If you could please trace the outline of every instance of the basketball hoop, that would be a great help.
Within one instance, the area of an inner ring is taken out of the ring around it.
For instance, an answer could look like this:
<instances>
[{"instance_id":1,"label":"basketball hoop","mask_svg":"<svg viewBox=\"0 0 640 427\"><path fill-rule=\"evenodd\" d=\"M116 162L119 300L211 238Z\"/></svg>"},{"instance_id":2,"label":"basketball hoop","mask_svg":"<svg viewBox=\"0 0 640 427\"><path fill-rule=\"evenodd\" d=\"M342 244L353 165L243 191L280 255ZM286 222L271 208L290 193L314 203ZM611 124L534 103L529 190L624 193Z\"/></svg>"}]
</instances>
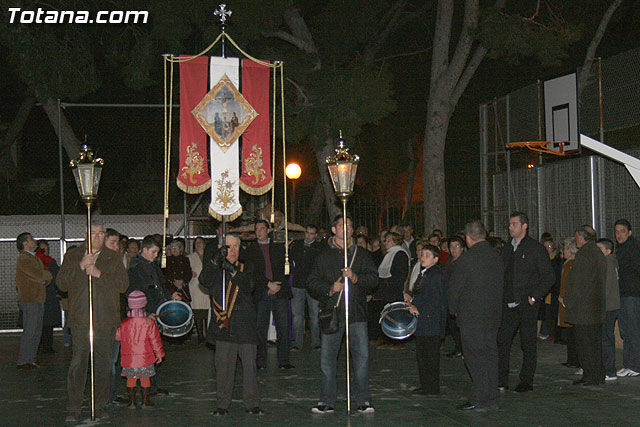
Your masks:
<instances>
[{"instance_id":1,"label":"basketball hoop","mask_svg":"<svg viewBox=\"0 0 640 427\"><path fill-rule=\"evenodd\" d=\"M533 151L541 152L542 153L563 156L565 155L564 148L566 141L521 141L517 142L506 143L506 147L508 148L525 147Z\"/></svg>"}]
</instances>

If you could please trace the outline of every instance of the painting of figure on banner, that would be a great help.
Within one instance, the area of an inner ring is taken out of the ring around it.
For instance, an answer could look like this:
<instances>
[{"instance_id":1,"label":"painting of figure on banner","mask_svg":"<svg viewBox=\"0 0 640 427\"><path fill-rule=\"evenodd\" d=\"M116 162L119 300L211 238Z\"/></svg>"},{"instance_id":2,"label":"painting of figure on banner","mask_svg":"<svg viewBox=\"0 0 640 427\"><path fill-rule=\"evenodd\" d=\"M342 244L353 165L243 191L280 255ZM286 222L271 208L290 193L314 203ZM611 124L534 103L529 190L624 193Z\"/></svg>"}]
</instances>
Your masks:
<instances>
[{"instance_id":1,"label":"painting of figure on banner","mask_svg":"<svg viewBox=\"0 0 640 427\"><path fill-rule=\"evenodd\" d=\"M255 110L237 89L225 74L194 109L192 113L207 133L220 147L224 151L238 139L258 114Z\"/></svg>"}]
</instances>

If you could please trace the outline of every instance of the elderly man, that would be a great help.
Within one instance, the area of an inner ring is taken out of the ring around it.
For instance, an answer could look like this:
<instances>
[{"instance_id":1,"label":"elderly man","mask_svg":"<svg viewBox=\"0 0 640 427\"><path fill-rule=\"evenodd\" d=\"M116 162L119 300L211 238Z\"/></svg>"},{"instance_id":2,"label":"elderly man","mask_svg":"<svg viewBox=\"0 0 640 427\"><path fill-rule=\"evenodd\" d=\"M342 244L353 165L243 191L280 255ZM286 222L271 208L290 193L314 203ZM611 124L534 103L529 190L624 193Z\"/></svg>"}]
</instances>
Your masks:
<instances>
[{"instance_id":1,"label":"elderly man","mask_svg":"<svg viewBox=\"0 0 640 427\"><path fill-rule=\"evenodd\" d=\"M249 263L245 264L238 262L240 239L237 235L229 234L225 237L226 253L222 249L214 259L205 261L199 280L202 285L208 288L213 300L213 314L206 340L215 342L216 351L215 356L217 399L217 408L213 414L220 416L226 415L231 402L237 360L239 356L243 369L243 399L247 413L259 416L263 413L259 406L260 400L258 390L256 361L258 337L256 329L256 311L252 296L254 285L253 266ZM226 271L225 282L226 300L224 310L222 305L223 297L223 271Z\"/></svg>"},{"instance_id":2,"label":"elderly man","mask_svg":"<svg viewBox=\"0 0 640 427\"><path fill-rule=\"evenodd\" d=\"M335 236L328 240L328 244L314 262L308 278L308 291L319 300L321 309L330 310L337 305L338 329L335 333L325 333L321 331L321 355L320 359L322 379L320 401L311 409L314 414L334 413L337 391L337 358L346 329L344 297L345 278L349 279L349 319L350 349L353 362L355 400L358 412L370 414L376 412L371 403L371 397L369 389L369 354L366 295L372 292L377 283L378 273L368 251L357 247L352 237L353 227L351 218L347 218L347 236L344 235L344 217L340 215L335 218L331 229ZM344 267L344 252L345 242L347 247L348 267Z\"/></svg>"},{"instance_id":3,"label":"elderly man","mask_svg":"<svg viewBox=\"0 0 640 427\"><path fill-rule=\"evenodd\" d=\"M122 263L120 254L104 246L105 230L102 225L92 225L90 237L85 235L85 239L91 238L92 253L88 253L88 247L86 243L67 251L56 280L59 290L69 293L69 321L73 342L73 351L67 379L68 398L67 411L67 422L77 421L80 416L87 376L87 369L90 355L89 334L89 275L93 279L93 330L96 419L108 418L104 408L109 398L109 386L112 352L116 330L120 323L120 293L125 292L129 285L126 271Z\"/></svg>"},{"instance_id":4,"label":"elderly man","mask_svg":"<svg viewBox=\"0 0 640 427\"><path fill-rule=\"evenodd\" d=\"M583 378L574 381L574 385L594 385L603 384L605 375L602 359L602 330L606 315L605 297L606 291L606 274L607 268L605 256L595 243L596 235L593 229L589 226L582 226L575 231L575 242L579 249L576 254L574 263L567 279L564 301L566 309L565 321L574 325L575 336L578 359L583 370Z\"/></svg>"},{"instance_id":5,"label":"elderly man","mask_svg":"<svg viewBox=\"0 0 640 427\"><path fill-rule=\"evenodd\" d=\"M18 302L23 314L23 333L21 338L19 354L16 368L28 370L40 367L36 363L36 356L42 331L44 307L46 296L46 287L54 277L35 254L38 244L30 233L21 233L17 238L16 243L19 255L16 266L16 285L18 293Z\"/></svg>"},{"instance_id":6,"label":"elderly man","mask_svg":"<svg viewBox=\"0 0 640 427\"><path fill-rule=\"evenodd\" d=\"M465 239L469 249L458 259L448 286L448 296L450 312L458 316L456 322L460 329L464 358L473 383L471 400L456 407L460 410L482 412L498 408L498 359L497 336L501 320L504 273L500 257L486 240L486 230L480 221L472 221L465 225Z\"/></svg>"}]
</instances>

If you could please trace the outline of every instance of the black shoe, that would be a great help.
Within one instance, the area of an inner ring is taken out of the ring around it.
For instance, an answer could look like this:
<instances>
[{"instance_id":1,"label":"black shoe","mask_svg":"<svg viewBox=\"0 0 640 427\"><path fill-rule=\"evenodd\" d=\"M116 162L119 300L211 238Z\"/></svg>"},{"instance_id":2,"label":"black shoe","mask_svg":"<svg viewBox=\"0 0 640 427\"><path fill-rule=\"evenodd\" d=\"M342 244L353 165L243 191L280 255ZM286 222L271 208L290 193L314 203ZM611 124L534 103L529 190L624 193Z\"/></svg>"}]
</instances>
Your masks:
<instances>
[{"instance_id":1,"label":"black shoe","mask_svg":"<svg viewBox=\"0 0 640 427\"><path fill-rule=\"evenodd\" d=\"M508 385L499 385L498 388L499 391L502 392L509 390L509 389Z\"/></svg>"},{"instance_id":2,"label":"black shoe","mask_svg":"<svg viewBox=\"0 0 640 427\"><path fill-rule=\"evenodd\" d=\"M411 394L414 396L424 396L437 395L440 393L438 392L434 392L426 390L422 388L417 388L413 390L412 390Z\"/></svg>"},{"instance_id":3,"label":"black shoe","mask_svg":"<svg viewBox=\"0 0 640 427\"><path fill-rule=\"evenodd\" d=\"M223 416L227 415L228 411L227 409L219 408L217 408L213 413L214 416Z\"/></svg>"},{"instance_id":4,"label":"black shoe","mask_svg":"<svg viewBox=\"0 0 640 427\"><path fill-rule=\"evenodd\" d=\"M357 407L357 411L360 413L367 414L371 414L375 413L375 408L367 401L366 400L363 404Z\"/></svg>"},{"instance_id":5,"label":"black shoe","mask_svg":"<svg viewBox=\"0 0 640 427\"><path fill-rule=\"evenodd\" d=\"M583 379L579 379L572 382L573 385L587 385L588 383Z\"/></svg>"},{"instance_id":6,"label":"black shoe","mask_svg":"<svg viewBox=\"0 0 640 427\"><path fill-rule=\"evenodd\" d=\"M57 352L52 348L47 348L42 350L42 353L47 354L54 354Z\"/></svg>"},{"instance_id":7,"label":"black shoe","mask_svg":"<svg viewBox=\"0 0 640 427\"><path fill-rule=\"evenodd\" d=\"M280 364L279 369L287 370L290 370L295 368L296 367L288 363L286 364L281 365Z\"/></svg>"},{"instance_id":8,"label":"black shoe","mask_svg":"<svg viewBox=\"0 0 640 427\"><path fill-rule=\"evenodd\" d=\"M264 415L264 411L259 407L252 407L254 408L246 409L246 413L253 415Z\"/></svg>"},{"instance_id":9,"label":"black shoe","mask_svg":"<svg viewBox=\"0 0 640 427\"><path fill-rule=\"evenodd\" d=\"M532 385L527 383L522 382L518 384L518 385L515 389L516 392L521 393L522 393L534 390Z\"/></svg>"},{"instance_id":10,"label":"black shoe","mask_svg":"<svg viewBox=\"0 0 640 427\"><path fill-rule=\"evenodd\" d=\"M446 356L447 357L451 358L456 357L462 357L462 352L454 351L453 352L447 353Z\"/></svg>"},{"instance_id":11,"label":"black shoe","mask_svg":"<svg viewBox=\"0 0 640 427\"><path fill-rule=\"evenodd\" d=\"M290 350L290 351L295 352L297 352L301 350L301 348L296 346L292 346Z\"/></svg>"}]
</instances>

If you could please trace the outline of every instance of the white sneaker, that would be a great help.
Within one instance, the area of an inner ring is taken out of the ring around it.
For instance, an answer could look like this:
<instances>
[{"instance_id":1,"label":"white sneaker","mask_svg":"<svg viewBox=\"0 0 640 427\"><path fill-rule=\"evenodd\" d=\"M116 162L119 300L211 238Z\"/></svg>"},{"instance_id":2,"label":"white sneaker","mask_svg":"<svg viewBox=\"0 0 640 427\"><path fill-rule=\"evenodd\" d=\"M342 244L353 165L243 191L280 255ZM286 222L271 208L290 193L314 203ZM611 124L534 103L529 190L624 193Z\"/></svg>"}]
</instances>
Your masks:
<instances>
[{"instance_id":1,"label":"white sneaker","mask_svg":"<svg viewBox=\"0 0 640 427\"><path fill-rule=\"evenodd\" d=\"M624 377L633 377L640 376L640 373L627 368L624 368L619 371L618 370L617 376Z\"/></svg>"},{"instance_id":2,"label":"white sneaker","mask_svg":"<svg viewBox=\"0 0 640 427\"><path fill-rule=\"evenodd\" d=\"M373 406L372 407L368 401L365 401L363 405L359 406L358 405L357 411L360 413L367 414L371 414L375 413L375 410Z\"/></svg>"},{"instance_id":3,"label":"white sneaker","mask_svg":"<svg viewBox=\"0 0 640 427\"><path fill-rule=\"evenodd\" d=\"M584 369L580 368L578 370L574 372L574 375L583 375L583 370Z\"/></svg>"},{"instance_id":4,"label":"white sneaker","mask_svg":"<svg viewBox=\"0 0 640 427\"><path fill-rule=\"evenodd\" d=\"M605 377L605 381L612 381L617 380L617 376L612 376L606 375Z\"/></svg>"}]
</instances>

